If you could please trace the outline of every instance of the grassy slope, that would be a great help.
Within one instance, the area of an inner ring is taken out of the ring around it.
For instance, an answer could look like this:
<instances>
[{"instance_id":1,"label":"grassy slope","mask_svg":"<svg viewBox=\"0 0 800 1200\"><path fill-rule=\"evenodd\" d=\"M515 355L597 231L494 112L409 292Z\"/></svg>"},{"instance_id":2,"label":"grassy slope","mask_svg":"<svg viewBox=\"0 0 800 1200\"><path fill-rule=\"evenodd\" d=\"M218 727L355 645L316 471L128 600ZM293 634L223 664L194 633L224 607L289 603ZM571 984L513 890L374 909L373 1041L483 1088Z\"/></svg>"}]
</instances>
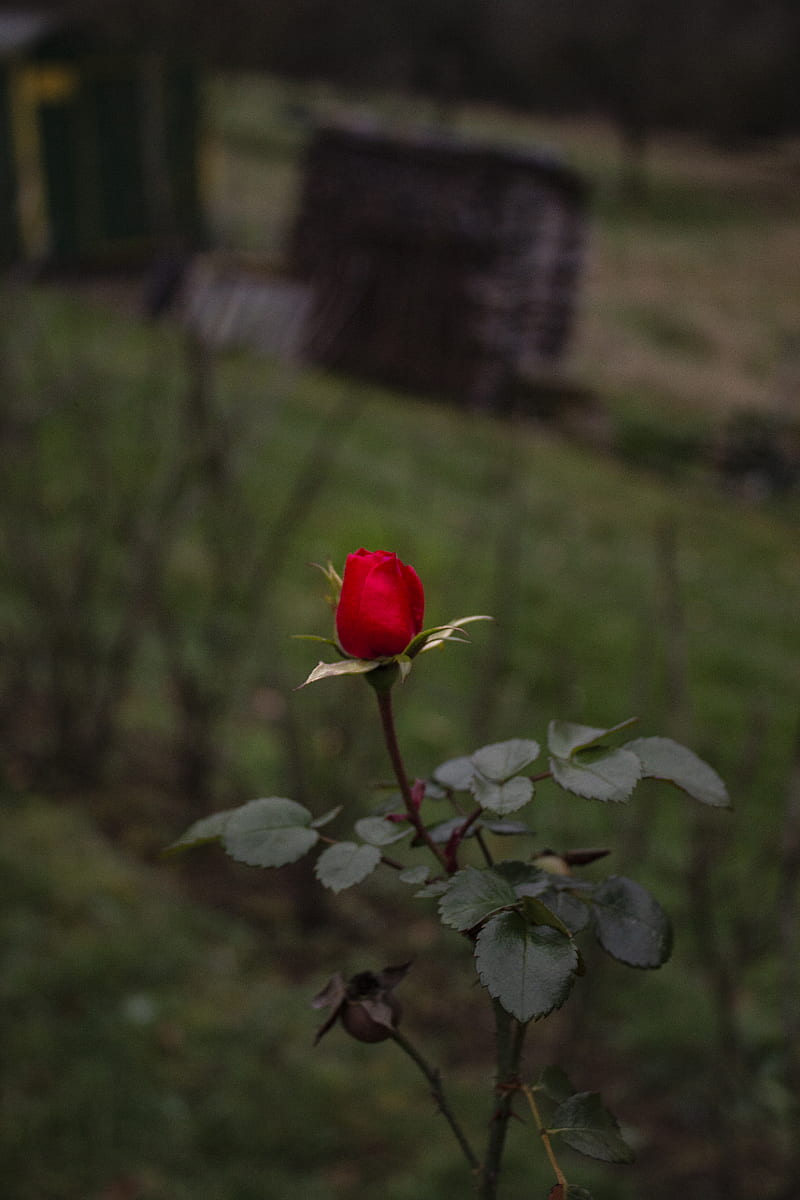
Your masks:
<instances>
[{"instance_id":1,"label":"grassy slope","mask_svg":"<svg viewBox=\"0 0 800 1200\"><path fill-rule=\"evenodd\" d=\"M662 611L675 598L660 583L657 532L666 522L676 530L692 727L690 741L730 779L737 812L714 819L714 896L723 911L723 930L758 921L740 901L756 873L769 894L774 885L769 864L779 835L796 711L800 577L795 533L783 517L736 508L711 489L680 490L540 435L364 389L357 421L342 440L330 439L330 474L294 537L277 589L278 637L254 674L270 680L270 655L281 653L285 678L299 681L314 657L313 647L283 640L291 630L326 632L327 616L307 561L342 558L356 544L396 546L425 577L432 620L474 611L497 611L499 625L477 629L473 645L423 660L400 698L400 718L415 773L492 737L539 735L551 715L604 724L638 712L644 733L665 732L677 717L664 692L667 634L659 631ZM91 1088L109 1077L109 1064L130 1054L130 1019L118 1016L130 996L136 1025L142 978L171 996L207 954L204 922L150 896L151 881L134 884L134 926L168 928L176 921L176 951L147 936L116 942L123 961L112 969L114 1018L107 1039L90 1034L107 983L108 925L86 909L75 920L74 936L87 941L86 977L68 985L89 1009L75 1035L78 1059L64 1066L65 1097L40 1110L26 1069L16 1082L54 1148L68 1197L89 1194L116 1169L144 1173L144 1194L248 1197L239 1157L266 1154L282 1197L295 1171L324 1198L329 1170L338 1179L332 1194L345 1198L365 1180L363 1161L342 1167L342 1147L324 1149L309 1176L309 1156L286 1133L256 1151L252 1109L233 1093L262 1034L246 1018L240 1046L215 1027L216 984L203 972L181 1002L204 1007L203 1030L184 1014L186 1046L199 1037L198 1056L232 1055L231 1078L219 1098L218 1164L201 1185L199 1166L173 1145L170 1125L151 1143L126 1116L74 1161L59 1130L73 1090L92 1105ZM621 1006L642 1005L642 1019L620 1024L617 1051L650 1065L621 1092L622 1111L633 1119L642 1079L682 1077L681 1062L696 1061L697 1045L682 1023L652 1022L648 1014L690 1006L691 1029L712 1038L715 1018L695 962L683 883L695 822L688 802L660 791L628 811L555 798L544 785L536 818L544 842L620 842L637 861L613 861L648 879L676 916L679 934L675 961L656 979L640 979L610 965L601 970L608 989L598 1022L604 1028ZM286 394L266 364L234 356L221 365L217 387L233 404L249 397L255 426L267 425L268 436L246 462L248 479L267 531L339 392L323 377L298 377ZM321 684L290 699L310 737L318 812L328 807L326 780L336 787L343 743L355 736L354 757L369 777L385 773L374 724L357 681ZM74 971L61 917L24 916L21 955L57 953L62 966L36 986L24 971L10 985L18 1006L37 993L43 1007L32 1038L51 1039L62 1018L58 973ZM362 1052L327 1044L317 1055L304 1100L334 1140L353 1058ZM773 967L760 953L738 981L751 1052L758 1055L779 1036ZM170 339L110 321L95 344L105 363L126 361L129 375L176 354ZM279 740L262 723L235 743L259 793L285 791ZM387 960L411 954L421 959L422 1012L433 950L430 924L412 909L396 931L380 934ZM59 853L76 835L70 831L33 862L50 913L70 911L69 884L60 879ZM281 1015L296 991L278 980L287 939L275 930L273 945L283 948L265 977L233 973L234 1005L249 1005L250 987L278 989ZM145 1105L144 1128L152 1120L154 1059L146 1057L126 1079L122 1107ZM399 1088L383 1052L369 1085L405 1131ZM48 329L96 327L97 315L41 296ZM206 1136L204 1107L185 1115L193 1077L168 1085L191 1145ZM743 793L736 782L754 715L763 723L768 752L757 755ZM413 1187L440 1196L447 1153L417 1161ZM379 1141L391 1197L403 1198L410 1183L400 1152ZM604 1085L605 1069L569 1043L560 1052L587 1087ZM273 1017L292 1057L307 1042L307 1018ZM162 704L149 672L141 671L132 719ZM14 1146L27 1195L55 1196ZM397 901L378 880L371 889L374 932L384 928L383 906ZM316 1070L335 1071L329 1108L320 1096ZM354 1134L363 1148L379 1137L361 1114ZM345 968L360 968L373 950L344 949ZM276 883L264 878L268 911L276 912ZM326 964L337 956L333 933L321 950ZM281 1062L269 1074L269 1087L281 1089ZM354 906L347 895L338 902L352 922ZM612 1176L613 1196L620 1197L625 1182ZM300 988L301 1005L320 977ZM373 936L363 926L357 944Z\"/></svg>"}]
</instances>

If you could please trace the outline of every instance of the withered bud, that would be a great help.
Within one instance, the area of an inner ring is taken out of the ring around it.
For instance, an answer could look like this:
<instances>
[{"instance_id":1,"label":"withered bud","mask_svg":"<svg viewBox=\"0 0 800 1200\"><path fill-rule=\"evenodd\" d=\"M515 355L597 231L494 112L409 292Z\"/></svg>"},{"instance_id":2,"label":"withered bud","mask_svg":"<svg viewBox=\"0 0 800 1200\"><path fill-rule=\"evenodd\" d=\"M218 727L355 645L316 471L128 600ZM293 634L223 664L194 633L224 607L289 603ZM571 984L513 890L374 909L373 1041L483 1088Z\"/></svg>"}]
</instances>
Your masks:
<instances>
[{"instance_id":1,"label":"withered bud","mask_svg":"<svg viewBox=\"0 0 800 1200\"><path fill-rule=\"evenodd\" d=\"M561 856L568 865L586 865L610 854L610 850L606 848L587 848L585 849L575 849L561 852Z\"/></svg>"},{"instance_id":2,"label":"withered bud","mask_svg":"<svg viewBox=\"0 0 800 1200\"><path fill-rule=\"evenodd\" d=\"M610 850L602 848L579 849L567 850L558 852L548 849L543 850L533 861L534 865L553 874L568 876L572 874L571 867L586 865L608 855Z\"/></svg>"},{"instance_id":3,"label":"withered bud","mask_svg":"<svg viewBox=\"0 0 800 1200\"><path fill-rule=\"evenodd\" d=\"M570 866L564 857L550 850L546 850L533 859L533 865L551 874L566 876L571 874Z\"/></svg>"},{"instance_id":4,"label":"withered bud","mask_svg":"<svg viewBox=\"0 0 800 1200\"><path fill-rule=\"evenodd\" d=\"M388 967L377 973L369 971L362 972L345 981L338 971L312 1002L312 1008L331 1008L330 1016L316 1034L315 1045L339 1018L349 1035L360 1041L374 1043L387 1039L398 1025L401 1017L401 1008L392 990L401 982L411 965L407 963L394 967Z\"/></svg>"}]
</instances>

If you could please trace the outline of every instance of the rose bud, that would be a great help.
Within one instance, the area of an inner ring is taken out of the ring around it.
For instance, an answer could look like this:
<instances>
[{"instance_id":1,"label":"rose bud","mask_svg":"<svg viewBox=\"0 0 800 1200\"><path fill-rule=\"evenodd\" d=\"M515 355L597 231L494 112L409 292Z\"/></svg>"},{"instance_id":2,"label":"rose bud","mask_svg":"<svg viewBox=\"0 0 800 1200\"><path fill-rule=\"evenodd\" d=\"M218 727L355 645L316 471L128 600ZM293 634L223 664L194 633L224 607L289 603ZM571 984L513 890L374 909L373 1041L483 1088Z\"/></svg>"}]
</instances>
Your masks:
<instances>
[{"instance_id":1,"label":"rose bud","mask_svg":"<svg viewBox=\"0 0 800 1200\"><path fill-rule=\"evenodd\" d=\"M570 866L564 857L550 850L545 850L533 859L533 865L551 874L567 876L572 874Z\"/></svg>"},{"instance_id":2,"label":"rose bud","mask_svg":"<svg viewBox=\"0 0 800 1200\"><path fill-rule=\"evenodd\" d=\"M424 593L421 581L413 568L401 562L395 553L380 551L371 552L362 548L347 556L341 592L336 612L336 631L341 648L351 657L368 660L393 657L403 652L412 640L422 629L424 610Z\"/></svg>"}]
</instances>

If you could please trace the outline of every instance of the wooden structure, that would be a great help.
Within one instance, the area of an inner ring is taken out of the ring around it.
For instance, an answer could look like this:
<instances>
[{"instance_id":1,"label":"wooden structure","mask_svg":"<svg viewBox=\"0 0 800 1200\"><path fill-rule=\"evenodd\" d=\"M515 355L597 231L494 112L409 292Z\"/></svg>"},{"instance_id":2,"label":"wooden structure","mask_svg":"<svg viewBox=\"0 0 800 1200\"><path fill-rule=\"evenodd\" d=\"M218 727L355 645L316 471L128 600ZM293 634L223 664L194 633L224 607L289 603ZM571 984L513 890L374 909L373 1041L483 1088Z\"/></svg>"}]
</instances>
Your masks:
<instances>
[{"instance_id":1,"label":"wooden structure","mask_svg":"<svg viewBox=\"0 0 800 1200\"><path fill-rule=\"evenodd\" d=\"M193 72L158 55L107 40L93 26L73 23L60 16L28 9L20 12L0 10L0 266L24 262L59 266L116 264L139 261L166 242L192 244L200 237L201 223L197 181L197 90Z\"/></svg>"},{"instance_id":2,"label":"wooden structure","mask_svg":"<svg viewBox=\"0 0 800 1200\"><path fill-rule=\"evenodd\" d=\"M304 184L290 250L290 271L313 287L313 302L305 340L305 354L314 362L397 386L448 396L471 407L499 408L505 403L513 377L550 367L564 352L572 324L586 228L587 187L579 174L547 157L441 139L396 139L368 130L331 126L320 130L309 148Z\"/></svg>"}]
</instances>

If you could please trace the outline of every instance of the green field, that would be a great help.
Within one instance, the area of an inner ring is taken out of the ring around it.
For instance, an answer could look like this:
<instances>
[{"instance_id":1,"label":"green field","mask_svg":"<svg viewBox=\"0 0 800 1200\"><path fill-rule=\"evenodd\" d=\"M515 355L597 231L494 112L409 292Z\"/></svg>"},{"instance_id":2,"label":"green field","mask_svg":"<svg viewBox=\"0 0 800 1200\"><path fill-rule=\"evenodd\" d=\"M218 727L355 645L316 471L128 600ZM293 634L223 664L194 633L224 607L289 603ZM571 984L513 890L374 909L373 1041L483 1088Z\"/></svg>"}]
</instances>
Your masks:
<instances>
[{"instance_id":1,"label":"green field","mask_svg":"<svg viewBox=\"0 0 800 1200\"><path fill-rule=\"evenodd\" d=\"M7 288L9 319L0 332L4 454L0 609L3 823L3 1178L13 1200L346 1200L378 1191L389 1200L442 1200L470 1189L420 1078L390 1044L370 1048L334 1035L314 1051L310 999L331 974L415 959L403 990L407 1029L445 1069L477 1141L488 1115L489 1026L469 955L454 934L441 934L431 901L412 900L378 872L359 893L321 894L302 866L269 874L227 865L213 848L175 864L158 852L201 813L257 795L292 795L318 813L346 803L336 832L373 807L388 772L367 690L359 680L328 681L294 692L318 656L292 633L330 633L321 577L308 563L341 562L358 545L395 549L425 580L429 622L488 611L497 624L475 627L472 644L423 657L398 698L398 719L411 770L423 777L440 761L501 737L542 737L552 716L602 727L638 715L642 733L680 737L727 779L735 809L707 815L680 794L652 785L628 807L569 800L542 784L534 818L541 846L613 845L610 869L643 879L674 916L677 948L669 965L652 975L589 959L592 1005L583 984L561 1013L531 1031L528 1072L557 1059L581 1088L603 1091L639 1154L634 1168L600 1167L576 1158L570 1173L600 1200L791 1197L797 1104L797 779L800 577L797 491L754 504L727 492L705 460L681 461L681 447L716 438L732 411L769 412L781 400L800 323L800 286L787 266L800 248L800 228L791 207L794 147L734 157L668 142L654 146L651 204L628 212L614 202L615 150L606 130L518 122L473 111L471 127L559 144L598 182L591 259L570 376L596 396L604 425L597 447L534 423L498 421L236 352L203 361L174 327L153 327L52 287ZM208 162L218 229L228 242L277 258L290 209L302 132L282 121L275 87L214 88ZM505 1197L545 1196L549 1182L531 1124L513 1123Z\"/></svg>"}]
</instances>

